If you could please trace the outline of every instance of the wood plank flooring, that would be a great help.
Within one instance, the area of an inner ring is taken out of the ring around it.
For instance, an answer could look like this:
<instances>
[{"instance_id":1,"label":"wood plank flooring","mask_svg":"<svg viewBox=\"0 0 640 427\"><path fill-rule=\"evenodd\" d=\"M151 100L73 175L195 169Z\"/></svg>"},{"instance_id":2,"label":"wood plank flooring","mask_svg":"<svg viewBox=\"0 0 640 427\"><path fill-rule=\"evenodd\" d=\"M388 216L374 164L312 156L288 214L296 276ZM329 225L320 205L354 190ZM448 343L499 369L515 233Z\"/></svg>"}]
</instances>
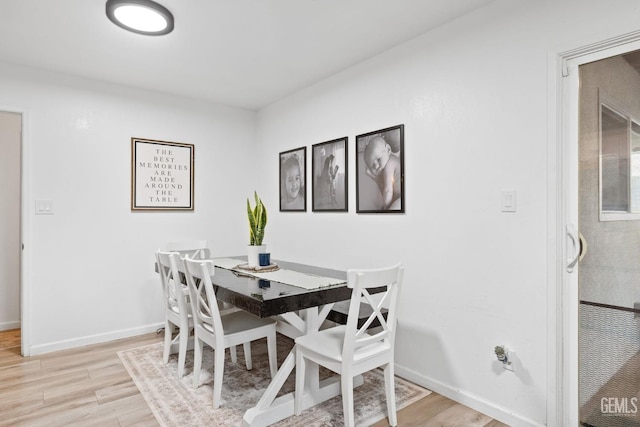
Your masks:
<instances>
[{"instance_id":1,"label":"wood plank flooring","mask_svg":"<svg viewBox=\"0 0 640 427\"><path fill-rule=\"evenodd\" d=\"M159 426L156 420L117 356L118 351L163 341L161 335L152 334L36 356L24 358L20 355L20 330L0 331L0 426L41 426L45 427L70 426L102 426L111 427L142 426ZM398 412L398 426L409 427L505 427L506 425L433 392L428 396ZM388 426L387 420L382 420L373 427Z\"/></svg>"}]
</instances>

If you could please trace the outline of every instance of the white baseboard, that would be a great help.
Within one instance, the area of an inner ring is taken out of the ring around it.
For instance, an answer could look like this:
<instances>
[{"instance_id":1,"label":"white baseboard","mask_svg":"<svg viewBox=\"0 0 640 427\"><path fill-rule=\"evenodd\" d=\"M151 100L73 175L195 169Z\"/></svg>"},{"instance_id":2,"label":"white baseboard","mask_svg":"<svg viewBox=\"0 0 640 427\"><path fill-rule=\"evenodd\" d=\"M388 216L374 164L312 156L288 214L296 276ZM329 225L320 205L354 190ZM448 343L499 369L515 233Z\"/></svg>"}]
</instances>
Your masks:
<instances>
[{"instance_id":1,"label":"white baseboard","mask_svg":"<svg viewBox=\"0 0 640 427\"><path fill-rule=\"evenodd\" d=\"M396 375L455 401L491 417L501 422L513 427L544 427L545 424L537 422L475 395L463 391L441 382L425 376L405 367L395 364L395 371Z\"/></svg>"},{"instance_id":2,"label":"white baseboard","mask_svg":"<svg viewBox=\"0 0 640 427\"><path fill-rule=\"evenodd\" d=\"M17 329L21 327L21 323L18 319L18 321L4 322L0 323L0 331L4 331L8 330Z\"/></svg>"},{"instance_id":3,"label":"white baseboard","mask_svg":"<svg viewBox=\"0 0 640 427\"><path fill-rule=\"evenodd\" d=\"M31 346L29 355L35 355L84 346L88 345L101 343L140 335L156 331L160 328L164 327L164 322L160 323L124 330L114 331L106 333L82 337L61 341Z\"/></svg>"}]
</instances>

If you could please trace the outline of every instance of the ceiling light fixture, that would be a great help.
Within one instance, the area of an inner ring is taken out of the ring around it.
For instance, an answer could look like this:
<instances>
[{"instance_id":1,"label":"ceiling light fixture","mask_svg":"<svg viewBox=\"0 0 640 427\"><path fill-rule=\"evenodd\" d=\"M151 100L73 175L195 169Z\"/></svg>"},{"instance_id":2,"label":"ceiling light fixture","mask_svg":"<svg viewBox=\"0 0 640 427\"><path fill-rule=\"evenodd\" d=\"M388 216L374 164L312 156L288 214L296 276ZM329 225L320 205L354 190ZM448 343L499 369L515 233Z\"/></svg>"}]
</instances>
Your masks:
<instances>
[{"instance_id":1,"label":"ceiling light fixture","mask_svg":"<svg viewBox=\"0 0 640 427\"><path fill-rule=\"evenodd\" d=\"M108 17L112 22L120 27L132 32L145 35L162 35L170 33L174 27L174 18L170 11L163 6L151 0L108 0L106 3L106 13Z\"/></svg>"}]
</instances>

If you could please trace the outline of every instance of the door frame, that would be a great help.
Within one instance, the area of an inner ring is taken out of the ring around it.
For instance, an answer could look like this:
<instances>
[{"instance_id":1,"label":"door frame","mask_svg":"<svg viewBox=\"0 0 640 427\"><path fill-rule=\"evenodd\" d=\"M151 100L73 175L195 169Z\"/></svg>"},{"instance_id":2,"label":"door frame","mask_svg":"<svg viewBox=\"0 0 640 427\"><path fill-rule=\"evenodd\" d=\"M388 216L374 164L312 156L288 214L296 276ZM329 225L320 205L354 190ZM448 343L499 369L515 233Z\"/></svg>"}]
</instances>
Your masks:
<instances>
[{"instance_id":1,"label":"door frame","mask_svg":"<svg viewBox=\"0 0 640 427\"><path fill-rule=\"evenodd\" d=\"M20 317L21 339L21 354L26 357L31 355L31 328L30 261L30 240L31 230L29 202L31 200L30 169L31 159L30 155L29 118L29 114L27 110L20 107L0 105L0 111L10 113L20 114L21 118L20 161L21 166L20 169L20 202L21 206L20 219L20 237L22 248L20 255Z\"/></svg>"},{"instance_id":2,"label":"door frame","mask_svg":"<svg viewBox=\"0 0 640 427\"><path fill-rule=\"evenodd\" d=\"M556 356L549 368L548 425L579 426L578 342L579 334L579 320L578 265L570 272L567 268L567 262L577 253L569 233L572 228L577 231L579 191L578 184L579 156L579 67L584 64L640 49L640 30L554 55L550 59L550 72L553 76L550 91L555 91L556 107L550 121L550 132L557 137L550 137L549 157L550 175L549 198L550 214L550 230L554 230L555 238L550 238L549 275L549 307L556 307L549 313L548 332L550 353Z\"/></svg>"}]
</instances>

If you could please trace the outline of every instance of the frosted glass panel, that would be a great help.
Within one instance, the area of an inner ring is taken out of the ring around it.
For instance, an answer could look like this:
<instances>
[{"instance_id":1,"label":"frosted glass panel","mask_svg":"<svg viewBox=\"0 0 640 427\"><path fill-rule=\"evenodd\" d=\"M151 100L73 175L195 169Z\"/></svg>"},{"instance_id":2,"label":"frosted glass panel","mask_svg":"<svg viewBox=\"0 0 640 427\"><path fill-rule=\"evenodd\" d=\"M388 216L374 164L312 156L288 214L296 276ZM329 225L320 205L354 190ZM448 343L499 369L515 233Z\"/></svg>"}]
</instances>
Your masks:
<instances>
[{"instance_id":1,"label":"frosted glass panel","mask_svg":"<svg viewBox=\"0 0 640 427\"><path fill-rule=\"evenodd\" d=\"M605 106L602 106L601 127L601 153L602 211L630 212L629 195L629 187L630 183L629 174L629 148L627 120Z\"/></svg>"}]
</instances>

